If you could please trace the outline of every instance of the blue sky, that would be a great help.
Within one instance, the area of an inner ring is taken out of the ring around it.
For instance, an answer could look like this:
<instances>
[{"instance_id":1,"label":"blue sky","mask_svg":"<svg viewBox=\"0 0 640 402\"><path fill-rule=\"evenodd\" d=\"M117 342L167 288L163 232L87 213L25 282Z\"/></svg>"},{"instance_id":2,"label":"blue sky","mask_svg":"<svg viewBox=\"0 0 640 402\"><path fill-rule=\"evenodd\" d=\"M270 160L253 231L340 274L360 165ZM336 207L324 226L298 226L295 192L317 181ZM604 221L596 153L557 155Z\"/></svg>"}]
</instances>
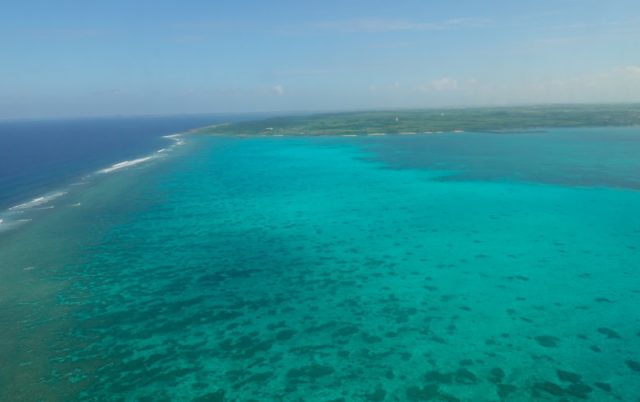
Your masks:
<instances>
[{"instance_id":1,"label":"blue sky","mask_svg":"<svg viewBox=\"0 0 640 402\"><path fill-rule=\"evenodd\" d=\"M52 1L10 0L0 5L0 118L274 111L296 111L575 102L640 102L640 0L428 1L350 1L346 0L302 1L124 1L116 0Z\"/></svg>"}]
</instances>

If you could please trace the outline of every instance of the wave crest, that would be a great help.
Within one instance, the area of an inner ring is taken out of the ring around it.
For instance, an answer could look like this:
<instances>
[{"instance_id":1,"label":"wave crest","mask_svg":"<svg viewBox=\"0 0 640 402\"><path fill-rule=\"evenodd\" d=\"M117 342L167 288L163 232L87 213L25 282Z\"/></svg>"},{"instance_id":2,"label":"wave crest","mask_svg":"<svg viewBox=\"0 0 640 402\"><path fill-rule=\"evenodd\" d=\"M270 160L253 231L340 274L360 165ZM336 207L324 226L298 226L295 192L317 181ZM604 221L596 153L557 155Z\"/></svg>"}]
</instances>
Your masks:
<instances>
[{"instance_id":1,"label":"wave crest","mask_svg":"<svg viewBox=\"0 0 640 402\"><path fill-rule=\"evenodd\" d=\"M154 156L149 156L145 157L132 160L125 161L114 164L108 168L103 169L98 172L101 173L110 173L115 171L142 163L155 158Z\"/></svg>"},{"instance_id":2,"label":"wave crest","mask_svg":"<svg viewBox=\"0 0 640 402\"><path fill-rule=\"evenodd\" d=\"M9 208L9 211L15 211L33 208L42 206L50 202L55 199L61 197L67 193L63 191L60 191L52 193L46 195L35 198L27 202Z\"/></svg>"}]
</instances>

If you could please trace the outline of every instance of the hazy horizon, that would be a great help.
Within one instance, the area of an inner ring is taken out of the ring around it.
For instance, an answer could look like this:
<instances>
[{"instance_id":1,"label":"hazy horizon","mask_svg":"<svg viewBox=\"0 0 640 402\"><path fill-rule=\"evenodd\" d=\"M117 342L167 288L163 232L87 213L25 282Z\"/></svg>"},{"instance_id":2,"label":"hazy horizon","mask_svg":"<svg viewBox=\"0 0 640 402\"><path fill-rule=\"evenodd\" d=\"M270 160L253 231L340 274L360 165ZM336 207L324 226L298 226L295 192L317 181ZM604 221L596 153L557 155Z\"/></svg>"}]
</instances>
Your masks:
<instances>
[{"instance_id":1,"label":"hazy horizon","mask_svg":"<svg viewBox=\"0 0 640 402\"><path fill-rule=\"evenodd\" d=\"M611 1L605 5L596 1L544 1L532 5L492 0L481 5L471 1L435 5L413 0L395 4L378 1L275 2L269 5L254 1L176 4L161 2L90 4L73 1L54 3L30 1L5 6L0 21L0 40L5 56L0 69L0 119L247 113L282 113L420 108L502 106L543 104L640 103L640 4L626 0Z\"/></svg>"},{"instance_id":2,"label":"hazy horizon","mask_svg":"<svg viewBox=\"0 0 640 402\"><path fill-rule=\"evenodd\" d=\"M269 111L257 110L225 112L215 112L151 113L129 114L123 113L98 115L100 114L79 116L75 115L43 116L11 117L0 117L0 122L38 121L57 120L110 119L120 118L124 119L149 118L164 118L208 116L222 117L227 116L249 116L253 115L257 118L284 117L299 115L315 115L349 113L384 112L389 111L436 110L477 109L523 108L550 107L572 107L640 105L640 102L630 101L632 102L598 102L568 103L564 102L558 103L515 103L507 105L457 105L414 107L396 107L364 108L312 110L279 110Z\"/></svg>"}]
</instances>

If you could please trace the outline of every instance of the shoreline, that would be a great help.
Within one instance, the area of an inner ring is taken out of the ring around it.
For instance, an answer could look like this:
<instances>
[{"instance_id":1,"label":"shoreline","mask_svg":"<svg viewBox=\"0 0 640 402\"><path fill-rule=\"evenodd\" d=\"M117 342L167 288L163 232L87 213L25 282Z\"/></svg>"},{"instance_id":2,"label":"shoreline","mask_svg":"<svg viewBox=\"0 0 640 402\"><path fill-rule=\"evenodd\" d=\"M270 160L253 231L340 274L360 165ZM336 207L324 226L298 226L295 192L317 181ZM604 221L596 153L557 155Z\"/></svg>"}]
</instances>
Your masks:
<instances>
[{"instance_id":1,"label":"shoreline","mask_svg":"<svg viewBox=\"0 0 640 402\"><path fill-rule=\"evenodd\" d=\"M631 127L640 125L640 105L629 104L627 105L545 106L457 109L394 110L314 114L301 116L293 115L274 117L265 119L213 125L193 130L193 133L201 135L286 136L324 136L401 135L443 133L480 132L506 133L563 128Z\"/></svg>"},{"instance_id":2,"label":"shoreline","mask_svg":"<svg viewBox=\"0 0 640 402\"><path fill-rule=\"evenodd\" d=\"M634 125L606 126L601 125L593 126L568 126L556 127L550 126L530 128L512 129L494 129L460 130L427 131L405 132L381 132L369 133L365 132L355 133L280 133L276 134L262 133L255 133L251 134L243 133L217 133L203 132L198 129L190 130L184 134L200 136L223 137L252 138L288 138L345 137L355 137L362 138L391 136L389 137L407 136L442 135L471 134L485 134L506 135L529 134L543 134L553 130L568 130L583 129L588 130L610 128L640 128L640 125L632 124Z\"/></svg>"}]
</instances>

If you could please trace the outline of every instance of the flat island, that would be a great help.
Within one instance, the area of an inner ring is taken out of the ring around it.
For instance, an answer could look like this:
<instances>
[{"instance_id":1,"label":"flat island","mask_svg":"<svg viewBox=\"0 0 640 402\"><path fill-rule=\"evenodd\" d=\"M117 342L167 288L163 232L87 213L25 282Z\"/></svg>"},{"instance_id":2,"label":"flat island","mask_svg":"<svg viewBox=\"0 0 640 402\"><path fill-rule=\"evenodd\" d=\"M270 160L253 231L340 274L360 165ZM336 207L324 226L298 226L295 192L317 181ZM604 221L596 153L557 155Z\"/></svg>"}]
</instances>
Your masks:
<instances>
[{"instance_id":1,"label":"flat island","mask_svg":"<svg viewBox=\"0 0 640 402\"><path fill-rule=\"evenodd\" d=\"M457 108L441 109L370 111L288 116L205 127L195 131L201 134L232 135L307 135L316 136L325 135L402 134L465 131L486 131L503 132L549 128L627 126L640 125L640 104L625 104L623 105L558 105L534 106L478 108Z\"/></svg>"}]
</instances>

